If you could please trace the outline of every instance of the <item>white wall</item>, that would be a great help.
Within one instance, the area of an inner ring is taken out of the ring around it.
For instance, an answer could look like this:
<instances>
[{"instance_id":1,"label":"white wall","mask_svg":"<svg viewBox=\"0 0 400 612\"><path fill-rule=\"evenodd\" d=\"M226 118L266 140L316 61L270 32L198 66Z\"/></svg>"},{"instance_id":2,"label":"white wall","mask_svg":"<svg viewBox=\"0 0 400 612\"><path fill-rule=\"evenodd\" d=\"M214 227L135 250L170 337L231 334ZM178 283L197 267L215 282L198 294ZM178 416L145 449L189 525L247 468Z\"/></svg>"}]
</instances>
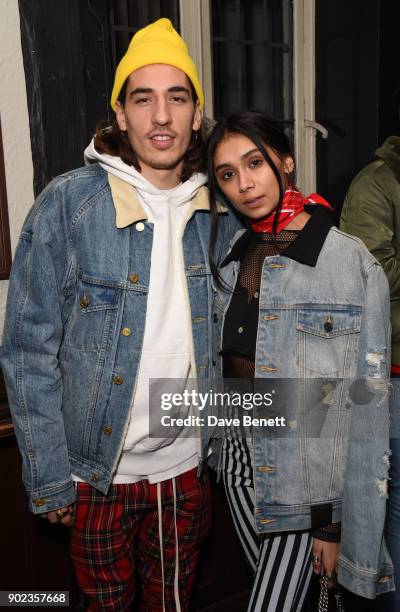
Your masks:
<instances>
[{"instance_id":1,"label":"white wall","mask_svg":"<svg viewBox=\"0 0 400 612\"><path fill-rule=\"evenodd\" d=\"M14 252L22 224L29 209L33 202L33 171L25 81L21 45L18 0L0 0L0 111L5 163L5 169L12 252ZM0 281L0 336L3 328L8 281Z\"/></svg>"}]
</instances>

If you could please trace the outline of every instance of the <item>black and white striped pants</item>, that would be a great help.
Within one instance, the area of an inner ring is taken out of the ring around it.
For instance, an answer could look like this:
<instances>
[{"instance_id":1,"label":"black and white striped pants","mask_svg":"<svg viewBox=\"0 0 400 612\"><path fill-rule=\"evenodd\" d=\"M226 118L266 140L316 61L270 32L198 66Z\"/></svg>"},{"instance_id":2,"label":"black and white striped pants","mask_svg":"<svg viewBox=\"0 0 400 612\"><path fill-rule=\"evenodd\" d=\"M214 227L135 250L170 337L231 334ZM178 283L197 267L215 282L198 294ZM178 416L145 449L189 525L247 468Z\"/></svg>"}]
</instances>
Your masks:
<instances>
[{"instance_id":1,"label":"black and white striped pants","mask_svg":"<svg viewBox=\"0 0 400 612\"><path fill-rule=\"evenodd\" d=\"M223 477L226 492L235 527L248 561L254 573L254 581L247 612L298 612L302 609L312 576L312 565L311 561L312 539L310 532L285 532L261 536L255 531L254 516L254 493L253 474L251 462L251 443L249 439L232 437L224 440L223 451Z\"/></svg>"}]
</instances>

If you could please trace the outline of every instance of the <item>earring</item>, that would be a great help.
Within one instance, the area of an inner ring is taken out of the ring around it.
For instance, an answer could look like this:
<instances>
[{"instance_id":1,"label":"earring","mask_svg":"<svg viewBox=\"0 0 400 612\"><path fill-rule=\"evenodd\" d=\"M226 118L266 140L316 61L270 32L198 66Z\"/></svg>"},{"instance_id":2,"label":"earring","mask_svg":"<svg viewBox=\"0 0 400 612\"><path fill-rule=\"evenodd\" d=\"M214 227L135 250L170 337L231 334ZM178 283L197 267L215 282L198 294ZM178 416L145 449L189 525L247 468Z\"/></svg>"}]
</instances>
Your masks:
<instances>
[{"instance_id":1,"label":"earring","mask_svg":"<svg viewBox=\"0 0 400 612\"><path fill-rule=\"evenodd\" d=\"M193 131L194 139L196 142L198 139L198 135L199 137L198 131Z\"/></svg>"}]
</instances>

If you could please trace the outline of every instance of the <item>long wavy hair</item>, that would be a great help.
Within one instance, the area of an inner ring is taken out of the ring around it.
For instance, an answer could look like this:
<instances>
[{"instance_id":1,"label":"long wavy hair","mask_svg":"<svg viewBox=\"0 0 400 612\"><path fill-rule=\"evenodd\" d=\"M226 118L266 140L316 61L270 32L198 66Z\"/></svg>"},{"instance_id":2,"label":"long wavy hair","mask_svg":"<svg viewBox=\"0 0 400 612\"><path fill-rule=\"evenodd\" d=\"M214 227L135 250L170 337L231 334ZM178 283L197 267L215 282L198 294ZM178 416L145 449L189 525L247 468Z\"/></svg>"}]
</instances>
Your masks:
<instances>
[{"instance_id":1,"label":"long wavy hair","mask_svg":"<svg viewBox=\"0 0 400 612\"><path fill-rule=\"evenodd\" d=\"M273 172L279 187L279 200L275 211L273 223L273 236L275 236L283 199L284 188L280 174L264 145L269 147L281 158L293 155L290 144L281 124L264 113L256 111L239 111L222 119L216 124L207 141L208 176L210 195L210 208L212 216L209 249L210 267L217 286L224 289L218 270L218 263L215 254L215 249L218 233L218 221L217 200L225 200L224 196L218 185L214 170L214 159L217 146L228 134L238 134L243 135L250 139L260 151ZM244 216L240 215L244 225L248 225L248 221Z\"/></svg>"},{"instance_id":2,"label":"long wavy hair","mask_svg":"<svg viewBox=\"0 0 400 612\"><path fill-rule=\"evenodd\" d=\"M94 146L99 153L120 157L125 163L133 167L140 172L140 164L136 155L130 144L128 137L127 132L120 130L115 116L111 126L105 121L100 122L96 127L94 138ZM205 144L202 127L198 132L192 132L192 137L188 148L183 158L183 166L181 176L183 182L187 180L196 172L206 172ZM125 107L127 83L127 79L121 89L118 100ZM198 103L195 89L188 78L194 104Z\"/></svg>"}]
</instances>

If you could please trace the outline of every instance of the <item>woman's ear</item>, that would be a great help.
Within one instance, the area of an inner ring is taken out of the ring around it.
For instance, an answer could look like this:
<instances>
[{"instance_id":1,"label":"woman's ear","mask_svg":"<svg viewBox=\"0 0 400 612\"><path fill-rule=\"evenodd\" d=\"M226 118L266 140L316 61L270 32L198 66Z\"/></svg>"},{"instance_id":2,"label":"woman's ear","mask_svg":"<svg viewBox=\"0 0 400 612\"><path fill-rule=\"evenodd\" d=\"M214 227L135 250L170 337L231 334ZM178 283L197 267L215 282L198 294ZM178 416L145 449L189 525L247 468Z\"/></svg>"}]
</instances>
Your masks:
<instances>
[{"instance_id":1,"label":"woman's ear","mask_svg":"<svg viewBox=\"0 0 400 612\"><path fill-rule=\"evenodd\" d=\"M284 161L284 172L288 177L288 178L294 174L295 166L293 158L291 156L287 156Z\"/></svg>"}]
</instances>

